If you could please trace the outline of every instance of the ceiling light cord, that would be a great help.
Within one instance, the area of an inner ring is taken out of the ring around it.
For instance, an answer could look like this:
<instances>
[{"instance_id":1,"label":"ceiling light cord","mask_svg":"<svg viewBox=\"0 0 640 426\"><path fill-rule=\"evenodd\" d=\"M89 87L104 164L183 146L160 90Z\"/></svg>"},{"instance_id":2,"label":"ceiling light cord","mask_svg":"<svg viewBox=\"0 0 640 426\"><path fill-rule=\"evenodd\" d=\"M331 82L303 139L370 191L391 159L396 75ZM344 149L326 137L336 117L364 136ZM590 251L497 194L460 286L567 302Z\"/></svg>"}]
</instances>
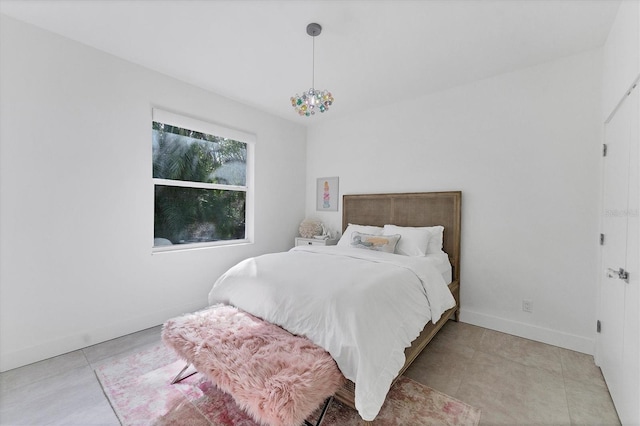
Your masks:
<instances>
[{"instance_id":1,"label":"ceiling light cord","mask_svg":"<svg viewBox=\"0 0 640 426\"><path fill-rule=\"evenodd\" d=\"M312 36L312 86L310 87L315 88L315 36Z\"/></svg>"}]
</instances>

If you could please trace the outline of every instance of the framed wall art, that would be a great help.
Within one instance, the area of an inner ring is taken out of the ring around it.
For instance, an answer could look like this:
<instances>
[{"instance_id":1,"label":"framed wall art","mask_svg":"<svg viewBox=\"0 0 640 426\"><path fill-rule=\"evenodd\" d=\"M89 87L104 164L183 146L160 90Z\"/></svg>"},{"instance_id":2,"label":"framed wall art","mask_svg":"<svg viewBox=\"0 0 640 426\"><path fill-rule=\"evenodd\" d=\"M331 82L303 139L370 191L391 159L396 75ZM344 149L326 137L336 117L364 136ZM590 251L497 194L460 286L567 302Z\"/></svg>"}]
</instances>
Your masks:
<instances>
[{"instance_id":1,"label":"framed wall art","mask_svg":"<svg viewBox=\"0 0 640 426\"><path fill-rule=\"evenodd\" d=\"M339 189L339 177L325 177L317 179L317 206L316 210L321 211L338 211Z\"/></svg>"}]
</instances>

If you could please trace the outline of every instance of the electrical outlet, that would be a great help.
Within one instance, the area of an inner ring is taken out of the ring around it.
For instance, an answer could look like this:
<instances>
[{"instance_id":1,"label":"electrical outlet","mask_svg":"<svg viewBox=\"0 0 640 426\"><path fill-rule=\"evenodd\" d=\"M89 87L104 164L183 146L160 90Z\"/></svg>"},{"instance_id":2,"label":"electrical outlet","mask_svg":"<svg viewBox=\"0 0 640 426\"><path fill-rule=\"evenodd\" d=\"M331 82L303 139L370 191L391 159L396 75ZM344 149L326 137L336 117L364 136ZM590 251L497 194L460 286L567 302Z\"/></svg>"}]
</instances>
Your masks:
<instances>
[{"instance_id":1,"label":"electrical outlet","mask_svg":"<svg viewBox=\"0 0 640 426\"><path fill-rule=\"evenodd\" d=\"M533 303L531 300L523 299L522 304L522 310L525 312L532 313L533 309Z\"/></svg>"}]
</instances>

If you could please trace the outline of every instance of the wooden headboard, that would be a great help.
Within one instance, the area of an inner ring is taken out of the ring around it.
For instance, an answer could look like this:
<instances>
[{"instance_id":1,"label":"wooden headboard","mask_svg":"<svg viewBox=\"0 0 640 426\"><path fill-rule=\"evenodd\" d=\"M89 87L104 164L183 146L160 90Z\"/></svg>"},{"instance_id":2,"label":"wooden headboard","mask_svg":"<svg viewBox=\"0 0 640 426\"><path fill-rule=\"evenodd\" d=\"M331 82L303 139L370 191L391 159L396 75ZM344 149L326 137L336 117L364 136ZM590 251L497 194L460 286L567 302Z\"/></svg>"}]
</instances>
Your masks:
<instances>
[{"instance_id":1,"label":"wooden headboard","mask_svg":"<svg viewBox=\"0 0 640 426\"><path fill-rule=\"evenodd\" d=\"M343 205L342 233L349 223L364 225L382 226L389 224L418 227L444 225L444 250L449 256L453 271L453 281L459 280L460 262L461 208L461 191L452 191L450 192L395 193L383 194L356 194L343 196Z\"/></svg>"}]
</instances>

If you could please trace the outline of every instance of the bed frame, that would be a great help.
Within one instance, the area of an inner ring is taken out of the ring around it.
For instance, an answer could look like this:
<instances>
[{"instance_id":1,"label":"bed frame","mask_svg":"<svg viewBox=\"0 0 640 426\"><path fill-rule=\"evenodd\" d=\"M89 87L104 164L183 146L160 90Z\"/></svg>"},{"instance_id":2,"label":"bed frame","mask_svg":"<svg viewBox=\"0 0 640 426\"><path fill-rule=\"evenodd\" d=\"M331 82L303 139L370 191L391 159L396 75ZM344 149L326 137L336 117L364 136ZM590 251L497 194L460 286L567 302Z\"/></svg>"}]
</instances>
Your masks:
<instances>
[{"instance_id":1,"label":"bed frame","mask_svg":"<svg viewBox=\"0 0 640 426\"><path fill-rule=\"evenodd\" d=\"M458 321L460 305L460 246L461 224L461 191L435 192L343 195L343 212L342 229L343 233L349 223L364 225L383 226L387 224L418 227L444 225L444 251L448 254L452 267L452 281L449 287L456 301L456 306L445 312L436 324L429 322L420 334L405 351L406 362L398 374L399 378L447 321L452 318ZM348 381L335 395L336 399L355 409L355 383Z\"/></svg>"}]
</instances>

